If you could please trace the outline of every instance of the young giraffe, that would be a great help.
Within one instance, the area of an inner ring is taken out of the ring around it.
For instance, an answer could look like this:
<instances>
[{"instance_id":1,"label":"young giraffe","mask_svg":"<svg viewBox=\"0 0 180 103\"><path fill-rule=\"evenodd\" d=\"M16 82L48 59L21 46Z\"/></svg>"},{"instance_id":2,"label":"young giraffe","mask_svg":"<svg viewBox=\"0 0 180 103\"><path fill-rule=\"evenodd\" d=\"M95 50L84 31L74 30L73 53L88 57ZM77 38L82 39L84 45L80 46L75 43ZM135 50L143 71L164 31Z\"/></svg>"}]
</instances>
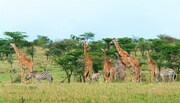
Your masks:
<instances>
[{"instance_id":1,"label":"young giraffe","mask_svg":"<svg viewBox=\"0 0 180 103\"><path fill-rule=\"evenodd\" d=\"M148 56L147 54L148 60L149 65L148 63L149 73L149 78L150 82L154 81L152 82L158 81L159 70L153 59L151 58L150 53L148 50Z\"/></svg>"},{"instance_id":2,"label":"young giraffe","mask_svg":"<svg viewBox=\"0 0 180 103\"><path fill-rule=\"evenodd\" d=\"M33 67L33 63L32 60L31 60L27 58L25 58L27 57L23 55L21 51L17 48L15 44L11 43L10 45L12 46L15 51L17 55L19 60L19 64L21 73L21 83L23 79L24 82L25 80L24 74L26 69L29 71L27 72L32 72L33 70L32 71Z\"/></svg>"},{"instance_id":3,"label":"young giraffe","mask_svg":"<svg viewBox=\"0 0 180 103\"><path fill-rule=\"evenodd\" d=\"M84 83L86 78L90 78L92 74L93 64L91 58L89 57L86 45L86 41L84 40L83 46L84 44L84 50L85 62L84 75L83 80L84 78Z\"/></svg>"},{"instance_id":4,"label":"young giraffe","mask_svg":"<svg viewBox=\"0 0 180 103\"><path fill-rule=\"evenodd\" d=\"M125 51L121 48L116 39L115 38L111 41L113 42L110 42L110 44L114 44L118 52L121 56L122 57L122 61L127 67L130 63L130 67L131 66L133 71L134 77L133 81L138 82L136 81L140 80L141 75L141 71L142 71L137 60L135 60L137 59L131 56ZM130 77L132 77L131 74Z\"/></svg>"},{"instance_id":5,"label":"young giraffe","mask_svg":"<svg viewBox=\"0 0 180 103\"><path fill-rule=\"evenodd\" d=\"M111 83L112 82L114 78L115 72L115 70L112 63L109 59L106 54L107 49L100 49L103 51L104 55L104 64L103 68L104 76L104 82L108 82L109 79Z\"/></svg>"}]
</instances>

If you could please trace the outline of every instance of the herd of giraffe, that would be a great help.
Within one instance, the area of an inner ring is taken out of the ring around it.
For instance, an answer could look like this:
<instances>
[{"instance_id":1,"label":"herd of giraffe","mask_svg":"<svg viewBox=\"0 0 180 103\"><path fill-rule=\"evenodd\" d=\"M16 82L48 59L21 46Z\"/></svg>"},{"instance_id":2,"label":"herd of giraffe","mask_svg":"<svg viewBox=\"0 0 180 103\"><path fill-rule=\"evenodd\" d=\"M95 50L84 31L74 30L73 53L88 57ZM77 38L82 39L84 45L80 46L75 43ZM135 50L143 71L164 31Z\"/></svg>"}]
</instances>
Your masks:
<instances>
[{"instance_id":1,"label":"herd of giraffe","mask_svg":"<svg viewBox=\"0 0 180 103\"><path fill-rule=\"evenodd\" d=\"M112 82L112 81L117 79L117 77L124 81L126 76L126 70L128 70L129 72L130 77L133 83L134 82L141 82L142 78L142 70L140 66L139 65L138 60L134 57L129 55L126 51L121 48L117 40L114 38L110 43L110 45L115 45L116 49L117 49L117 53L115 53L117 58L117 63L114 65L106 54L107 49L102 49L104 56L103 75L104 82ZM17 45L10 43L11 46L15 51L17 55L19 60L19 64L21 73L21 82L26 82L26 78L24 77L25 73L25 72L32 73L33 71L33 61L27 58L16 46ZM84 50L85 64L83 78L83 79L85 83L88 78L91 84L92 80L98 80L100 75L100 73L93 73L93 63L91 59L88 54L87 45L85 39L83 42ZM150 55L150 53L149 51L147 56L148 58L149 77L150 82L154 82L158 80L159 70L157 67L157 66L153 60ZM160 75L162 78L166 76L169 76L169 78L173 80L175 76L175 74L172 69L164 69L164 71L161 71ZM131 67L132 73L132 74L130 73L130 69ZM121 55L121 59L120 57ZM174 74L172 74L173 72ZM171 78L170 77L171 75Z\"/></svg>"}]
</instances>

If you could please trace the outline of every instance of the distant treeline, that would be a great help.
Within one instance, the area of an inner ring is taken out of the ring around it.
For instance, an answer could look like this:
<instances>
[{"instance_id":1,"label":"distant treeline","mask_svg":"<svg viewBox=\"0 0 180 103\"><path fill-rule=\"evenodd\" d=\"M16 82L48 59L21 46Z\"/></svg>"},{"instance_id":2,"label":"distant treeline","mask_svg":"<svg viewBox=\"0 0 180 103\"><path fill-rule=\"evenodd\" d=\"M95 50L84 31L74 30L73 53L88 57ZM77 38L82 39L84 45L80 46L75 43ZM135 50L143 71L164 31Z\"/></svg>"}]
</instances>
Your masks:
<instances>
[{"instance_id":1,"label":"distant treeline","mask_svg":"<svg viewBox=\"0 0 180 103\"><path fill-rule=\"evenodd\" d=\"M56 63L56 65L60 65L66 73L69 83L72 74L76 75L79 79L80 81L82 80L84 64L84 55L82 41L84 39L87 41L88 45L88 49L89 55L91 58L93 62L93 66L94 72L96 72L100 70L102 70L103 64L103 54L101 50L102 48L106 48L108 49L107 54L113 62L114 60L115 62L115 52L117 52L115 47L112 47L108 44L112 41L113 37L111 38L104 38L101 40L96 41L94 40L95 34L90 32L87 32L80 35L79 36L71 35L69 39L65 39L57 41L53 41L51 40L46 36L37 35L37 39L36 39L31 42L27 41L26 39L28 36L23 32L6 32L3 34L7 37L5 38L1 38L0 41L0 60L6 60L12 65L14 58L13 60L12 54L15 54L14 50L10 47L10 43L15 43L18 47L19 48L26 48L25 50L26 55L30 55L32 59L36 56L36 52L33 46L37 46L48 49L47 50L44 54L47 58L47 60L49 59L53 59ZM158 66L159 68L166 67L173 68L179 75L180 61L180 40L174 37L169 36L169 35L162 34L157 36L159 38L153 39L149 39L139 38L134 36L131 38L127 37L121 38L116 38L123 49L138 59L141 66L143 65L147 65L147 56L146 51L150 51L152 57Z\"/></svg>"}]
</instances>

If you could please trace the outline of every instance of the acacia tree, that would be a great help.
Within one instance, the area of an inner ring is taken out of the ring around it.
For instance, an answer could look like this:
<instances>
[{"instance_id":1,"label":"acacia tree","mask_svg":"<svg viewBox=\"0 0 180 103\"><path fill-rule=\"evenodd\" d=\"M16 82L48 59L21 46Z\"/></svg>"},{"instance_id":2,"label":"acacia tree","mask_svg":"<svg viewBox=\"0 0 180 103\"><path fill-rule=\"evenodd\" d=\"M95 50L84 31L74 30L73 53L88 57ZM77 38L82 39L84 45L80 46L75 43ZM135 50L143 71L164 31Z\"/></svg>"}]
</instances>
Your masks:
<instances>
[{"instance_id":1,"label":"acacia tree","mask_svg":"<svg viewBox=\"0 0 180 103\"><path fill-rule=\"evenodd\" d=\"M6 59L7 59L9 55L13 54L14 50L13 52L12 48L10 48L10 41L9 40L1 39L0 42L0 58L1 60Z\"/></svg>"},{"instance_id":2,"label":"acacia tree","mask_svg":"<svg viewBox=\"0 0 180 103\"><path fill-rule=\"evenodd\" d=\"M134 50L135 56L137 56L138 48L139 38L134 36L134 34L132 40L132 41L135 46L133 52Z\"/></svg>"},{"instance_id":3,"label":"acacia tree","mask_svg":"<svg viewBox=\"0 0 180 103\"><path fill-rule=\"evenodd\" d=\"M81 54L83 53L82 50L79 49L80 44L79 43L77 40L69 39L63 39L65 40L58 41L51 44L51 48L49 50L52 54L53 56L54 54L54 58L57 64L62 67L62 70L64 70L66 74L66 78L61 82L64 82L67 78L69 84L71 80L71 77L73 73L77 68L78 70L77 62L76 62Z\"/></svg>"},{"instance_id":4,"label":"acacia tree","mask_svg":"<svg viewBox=\"0 0 180 103\"><path fill-rule=\"evenodd\" d=\"M95 35L94 33L90 32L85 32L85 33L80 35L80 38L83 39L87 41L89 40L93 40Z\"/></svg>"},{"instance_id":5,"label":"acacia tree","mask_svg":"<svg viewBox=\"0 0 180 103\"><path fill-rule=\"evenodd\" d=\"M134 50L135 46L135 43L134 45L131 38L124 37L126 38L118 38L118 42L123 49L129 53Z\"/></svg>"},{"instance_id":6,"label":"acacia tree","mask_svg":"<svg viewBox=\"0 0 180 103\"><path fill-rule=\"evenodd\" d=\"M177 39L168 35L164 34L161 34L156 37L159 37L159 39L167 41L168 43L172 43L177 41Z\"/></svg>"},{"instance_id":7,"label":"acacia tree","mask_svg":"<svg viewBox=\"0 0 180 103\"><path fill-rule=\"evenodd\" d=\"M33 43L29 43L29 45L26 50L26 54L30 55L32 60L33 61L34 61L35 49L33 45Z\"/></svg>"},{"instance_id":8,"label":"acacia tree","mask_svg":"<svg viewBox=\"0 0 180 103\"><path fill-rule=\"evenodd\" d=\"M63 82L67 79L68 79L68 83L70 83L71 79L71 77L73 73L76 69L78 69L77 61L79 56L80 56L81 53L82 55L81 51L72 51L70 52L69 52L61 56L57 61L58 64L62 66L62 68L65 72L66 74L66 78L61 82Z\"/></svg>"},{"instance_id":9,"label":"acacia tree","mask_svg":"<svg viewBox=\"0 0 180 103\"><path fill-rule=\"evenodd\" d=\"M52 43L52 39L51 41L47 36L43 36L39 35L36 37L38 38L33 41L36 46L45 47L46 47L50 44Z\"/></svg>"},{"instance_id":10,"label":"acacia tree","mask_svg":"<svg viewBox=\"0 0 180 103\"><path fill-rule=\"evenodd\" d=\"M143 38L139 38L139 44L138 42L137 47L141 52L142 56L146 55L145 54L145 50L146 51L150 49L150 43L146 40Z\"/></svg>"},{"instance_id":11,"label":"acacia tree","mask_svg":"<svg viewBox=\"0 0 180 103\"><path fill-rule=\"evenodd\" d=\"M10 65L11 65L11 69L13 69L13 60L12 53L10 56L9 54L7 60Z\"/></svg>"},{"instance_id":12,"label":"acacia tree","mask_svg":"<svg viewBox=\"0 0 180 103\"><path fill-rule=\"evenodd\" d=\"M29 36L24 34L27 34L24 32L4 32L4 34L7 38L8 41L12 43L14 43L18 46L26 46L27 45L27 41L25 39Z\"/></svg>"},{"instance_id":13,"label":"acacia tree","mask_svg":"<svg viewBox=\"0 0 180 103\"><path fill-rule=\"evenodd\" d=\"M112 38L104 38L103 40L106 44L108 49L110 49L110 45L109 44L112 40Z\"/></svg>"}]
</instances>

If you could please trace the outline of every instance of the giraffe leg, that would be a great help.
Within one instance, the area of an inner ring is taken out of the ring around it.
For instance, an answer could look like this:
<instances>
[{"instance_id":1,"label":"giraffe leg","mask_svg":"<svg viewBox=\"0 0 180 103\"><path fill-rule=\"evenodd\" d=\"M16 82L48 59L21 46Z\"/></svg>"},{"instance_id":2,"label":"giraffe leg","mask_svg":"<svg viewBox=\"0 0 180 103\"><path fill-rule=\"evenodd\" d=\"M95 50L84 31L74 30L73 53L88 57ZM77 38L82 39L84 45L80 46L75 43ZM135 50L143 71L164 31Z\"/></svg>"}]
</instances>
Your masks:
<instances>
[{"instance_id":1,"label":"giraffe leg","mask_svg":"<svg viewBox=\"0 0 180 103\"><path fill-rule=\"evenodd\" d=\"M103 77L105 83L106 80L105 75Z\"/></svg>"},{"instance_id":2,"label":"giraffe leg","mask_svg":"<svg viewBox=\"0 0 180 103\"><path fill-rule=\"evenodd\" d=\"M88 70L86 68L83 75L84 84L85 83L88 75Z\"/></svg>"},{"instance_id":3,"label":"giraffe leg","mask_svg":"<svg viewBox=\"0 0 180 103\"><path fill-rule=\"evenodd\" d=\"M132 77L130 70L130 68L127 68L127 71L131 82L133 80Z\"/></svg>"},{"instance_id":4,"label":"giraffe leg","mask_svg":"<svg viewBox=\"0 0 180 103\"><path fill-rule=\"evenodd\" d=\"M25 82L24 81L24 72L22 66L21 68L21 83Z\"/></svg>"},{"instance_id":5,"label":"giraffe leg","mask_svg":"<svg viewBox=\"0 0 180 103\"><path fill-rule=\"evenodd\" d=\"M155 83L155 73L153 68L151 75L152 75L152 82Z\"/></svg>"},{"instance_id":6,"label":"giraffe leg","mask_svg":"<svg viewBox=\"0 0 180 103\"><path fill-rule=\"evenodd\" d=\"M108 78L105 74L104 77L104 82L108 83L106 82L108 82Z\"/></svg>"}]
</instances>

